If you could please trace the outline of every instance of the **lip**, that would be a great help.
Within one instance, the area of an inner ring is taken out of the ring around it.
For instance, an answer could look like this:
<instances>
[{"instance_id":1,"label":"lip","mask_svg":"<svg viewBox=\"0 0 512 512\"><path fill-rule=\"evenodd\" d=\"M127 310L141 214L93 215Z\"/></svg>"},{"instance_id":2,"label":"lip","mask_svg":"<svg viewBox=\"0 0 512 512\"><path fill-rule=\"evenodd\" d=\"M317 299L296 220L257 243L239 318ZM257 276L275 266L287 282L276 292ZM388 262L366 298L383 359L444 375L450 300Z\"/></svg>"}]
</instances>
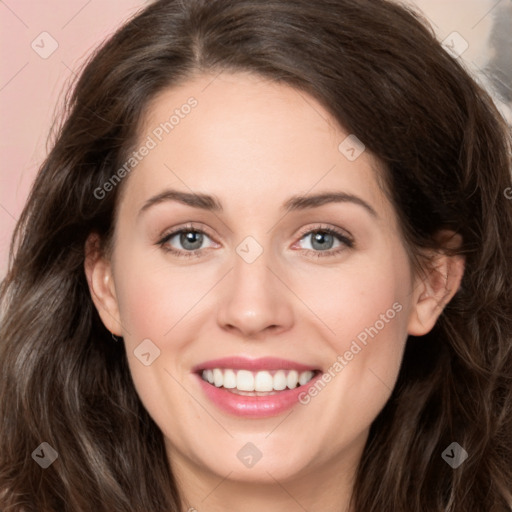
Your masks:
<instances>
[{"instance_id":1,"label":"lip","mask_svg":"<svg viewBox=\"0 0 512 512\"><path fill-rule=\"evenodd\" d=\"M220 410L233 416L249 418L263 418L275 416L283 413L298 403L300 393L307 393L309 388L321 377L323 372L317 367L306 365L289 360L274 358L269 358L250 359L242 357L230 357L205 362L195 366L193 371L200 387L207 398ZM252 371L265 370L269 371L281 369L303 371L316 371L316 375L306 384L293 389L279 391L272 395L256 396L238 395L223 388L219 388L203 380L201 374L203 369L221 368L242 369Z\"/></svg>"},{"instance_id":2,"label":"lip","mask_svg":"<svg viewBox=\"0 0 512 512\"><path fill-rule=\"evenodd\" d=\"M212 369L216 368L225 369L240 369L252 371L266 370L269 371L282 369L287 370L307 371L310 370L312 371L320 369L318 367L307 365L290 360L271 357L252 359L240 356L229 357L206 361L193 367L192 372L197 373L205 369Z\"/></svg>"}]
</instances>

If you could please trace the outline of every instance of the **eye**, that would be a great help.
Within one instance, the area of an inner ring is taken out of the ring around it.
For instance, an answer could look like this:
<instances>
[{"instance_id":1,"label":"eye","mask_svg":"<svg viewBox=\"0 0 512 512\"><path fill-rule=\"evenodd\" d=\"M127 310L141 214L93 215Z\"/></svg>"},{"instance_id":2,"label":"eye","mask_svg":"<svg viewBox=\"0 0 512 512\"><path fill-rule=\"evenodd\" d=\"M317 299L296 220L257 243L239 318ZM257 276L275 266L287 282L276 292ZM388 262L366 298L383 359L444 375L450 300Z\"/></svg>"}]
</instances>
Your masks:
<instances>
[{"instance_id":1,"label":"eye","mask_svg":"<svg viewBox=\"0 0 512 512\"><path fill-rule=\"evenodd\" d=\"M319 226L313 229L303 232L298 243L309 238L311 242L311 248L302 248L309 254L315 257L335 256L349 248L354 247L354 242L348 234L340 230L330 227ZM206 239L212 239L204 230L197 228L192 225L188 225L176 229L164 235L157 243L165 251L173 254L178 257L199 257L204 249L203 244ZM338 247L333 249L337 241ZM182 247L175 248L176 244Z\"/></svg>"},{"instance_id":2,"label":"eye","mask_svg":"<svg viewBox=\"0 0 512 512\"><path fill-rule=\"evenodd\" d=\"M309 239L311 248L306 248L307 253L312 255L315 257L334 256L354 246L354 242L348 234L331 227L319 227L302 234L300 241ZM334 249L332 248L336 241L338 242L338 247Z\"/></svg>"},{"instance_id":3,"label":"eye","mask_svg":"<svg viewBox=\"0 0 512 512\"><path fill-rule=\"evenodd\" d=\"M203 250L202 246L205 239L210 239L210 237L202 230L190 225L172 231L163 236L156 244L162 247L162 249L179 257L186 257L199 256L199 253ZM177 248L173 247L173 244L178 244L183 248Z\"/></svg>"}]
</instances>

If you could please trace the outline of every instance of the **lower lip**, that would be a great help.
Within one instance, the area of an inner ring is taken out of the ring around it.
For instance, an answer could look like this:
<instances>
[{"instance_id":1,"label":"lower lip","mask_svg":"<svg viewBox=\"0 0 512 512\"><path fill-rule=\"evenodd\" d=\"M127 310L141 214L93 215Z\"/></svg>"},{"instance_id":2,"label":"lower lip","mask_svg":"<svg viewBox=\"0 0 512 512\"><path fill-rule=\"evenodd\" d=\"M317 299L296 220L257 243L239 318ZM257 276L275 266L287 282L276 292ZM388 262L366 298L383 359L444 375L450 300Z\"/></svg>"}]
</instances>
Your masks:
<instances>
[{"instance_id":1,"label":"lower lip","mask_svg":"<svg viewBox=\"0 0 512 512\"><path fill-rule=\"evenodd\" d=\"M233 415L242 417L259 418L276 416L291 408L298 403L299 395L308 392L309 387L313 386L317 379L321 377L321 371L306 384L293 389L289 389L276 392L276 394L264 396L253 396L239 395L231 392L223 388L219 388L207 382L199 375L195 374L200 381L200 385L208 398L218 407L225 412Z\"/></svg>"}]
</instances>

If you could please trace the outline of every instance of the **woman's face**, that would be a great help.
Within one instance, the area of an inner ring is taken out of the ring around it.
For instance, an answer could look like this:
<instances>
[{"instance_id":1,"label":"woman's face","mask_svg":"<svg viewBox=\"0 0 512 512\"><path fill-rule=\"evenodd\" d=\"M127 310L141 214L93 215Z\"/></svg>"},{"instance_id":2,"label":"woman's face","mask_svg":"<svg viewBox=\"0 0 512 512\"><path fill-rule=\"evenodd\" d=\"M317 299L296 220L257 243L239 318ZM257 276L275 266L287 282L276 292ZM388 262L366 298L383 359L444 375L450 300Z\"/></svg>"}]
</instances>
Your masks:
<instances>
[{"instance_id":1,"label":"woman's face","mask_svg":"<svg viewBox=\"0 0 512 512\"><path fill-rule=\"evenodd\" d=\"M395 383L408 333L422 334L417 318L421 289L412 272L393 208L377 183L378 162L334 123L327 111L310 96L248 74L224 74L200 76L159 95L148 111L119 205L111 262L97 274L113 295L111 299L96 293L103 301L98 309L107 327L124 338L131 373L140 398L165 437L167 450L175 472L184 475L194 469L217 477L264 482L326 474L356 467L371 424L388 399Z\"/></svg>"}]
</instances>

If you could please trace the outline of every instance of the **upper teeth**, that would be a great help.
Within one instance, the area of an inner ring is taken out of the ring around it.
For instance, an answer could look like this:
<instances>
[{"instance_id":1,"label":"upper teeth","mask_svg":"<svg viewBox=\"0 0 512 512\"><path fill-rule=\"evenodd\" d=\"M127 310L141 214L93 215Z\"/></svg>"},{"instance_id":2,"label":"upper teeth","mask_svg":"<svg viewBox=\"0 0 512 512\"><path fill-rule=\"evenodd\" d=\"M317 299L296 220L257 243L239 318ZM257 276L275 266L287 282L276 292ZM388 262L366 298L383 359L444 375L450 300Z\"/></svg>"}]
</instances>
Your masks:
<instances>
[{"instance_id":1,"label":"upper teeth","mask_svg":"<svg viewBox=\"0 0 512 512\"><path fill-rule=\"evenodd\" d=\"M236 389L240 391L253 391L262 392L275 390L279 391L287 388L291 389L296 388L298 384L303 385L310 381L314 375L314 371L305 371L300 373L295 370L277 370L273 375L268 371L263 371L253 372L245 370L222 369L216 368L202 371L202 378L217 387L223 387L229 389Z\"/></svg>"}]
</instances>

